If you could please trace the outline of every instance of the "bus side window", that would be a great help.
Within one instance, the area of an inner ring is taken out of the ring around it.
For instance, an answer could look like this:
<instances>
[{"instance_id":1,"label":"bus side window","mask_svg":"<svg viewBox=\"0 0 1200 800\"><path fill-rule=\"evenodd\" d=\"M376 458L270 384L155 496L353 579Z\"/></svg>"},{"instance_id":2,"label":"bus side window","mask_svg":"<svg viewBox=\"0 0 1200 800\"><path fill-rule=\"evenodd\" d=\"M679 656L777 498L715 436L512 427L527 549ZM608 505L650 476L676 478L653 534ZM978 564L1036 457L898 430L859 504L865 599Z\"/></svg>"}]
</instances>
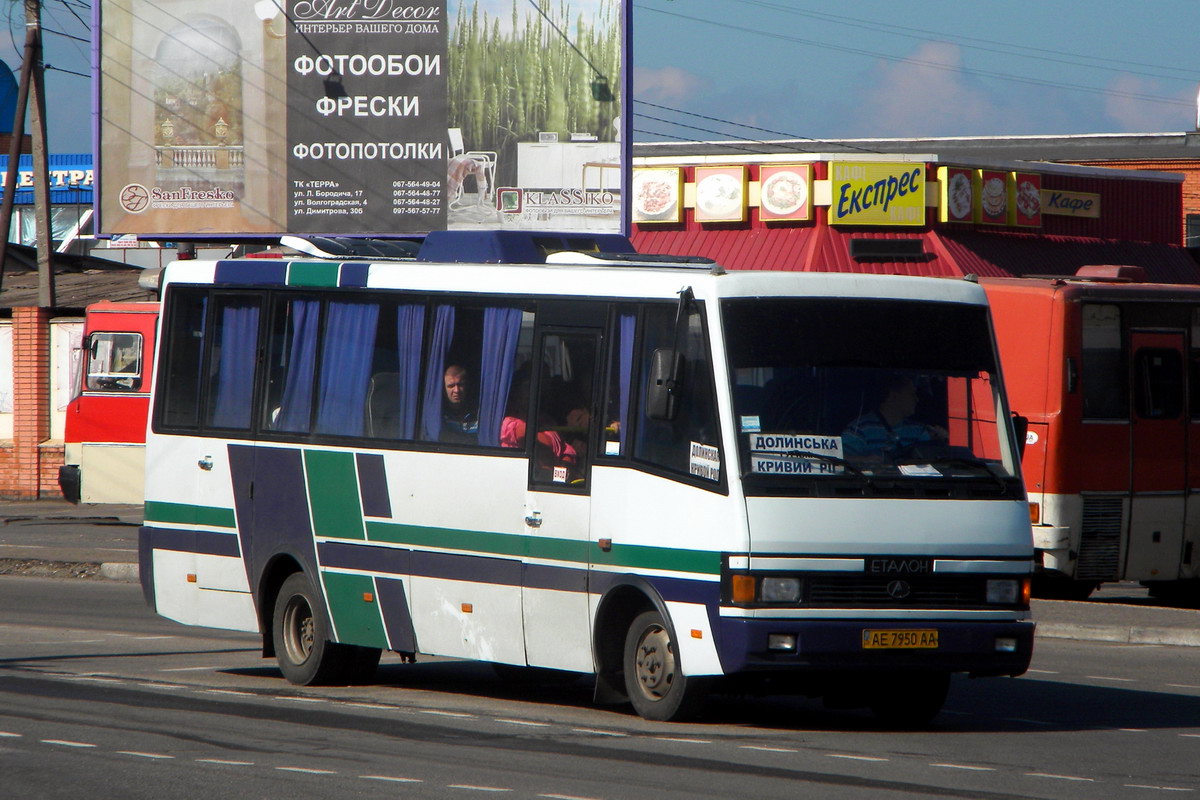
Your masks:
<instances>
[{"instance_id":1,"label":"bus side window","mask_svg":"<svg viewBox=\"0 0 1200 800\"><path fill-rule=\"evenodd\" d=\"M593 385L597 355L598 336L591 334L564 334L548 333L543 338L541 375L537 400L536 423L530 427L521 419L505 420L505 431L512 430L519 441L525 439L527 429L532 426L536 431L533 447L533 482L568 485L579 487L586 485L593 425L594 403ZM523 440L516 446L524 446Z\"/></svg>"},{"instance_id":2,"label":"bus side window","mask_svg":"<svg viewBox=\"0 0 1200 800\"><path fill-rule=\"evenodd\" d=\"M677 413L671 421L650 419L645 412L646 386L655 349L672 349L675 337L675 307L663 305L647 307L640 353L642 410L638 422L634 454L637 459L680 473L693 475L714 482L720 481L721 458L713 379L702 317L698 304L689 311L680 344L684 362L682 389L679 396Z\"/></svg>"},{"instance_id":3,"label":"bus side window","mask_svg":"<svg viewBox=\"0 0 1200 800\"><path fill-rule=\"evenodd\" d=\"M156 418L161 425L168 428L196 428L198 424L203 370L203 349L206 337L206 316L208 305L208 292L203 290L172 289L168 294L170 330L163 332L167 347L163 354L163 365L159 375L161 386L157 394L158 412Z\"/></svg>"},{"instance_id":4,"label":"bus side window","mask_svg":"<svg viewBox=\"0 0 1200 800\"><path fill-rule=\"evenodd\" d=\"M1082 309L1082 351L1081 378L1084 419L1128 419L1128 392L1122 342L1121 310L1117 305L1086 304Z\"/></svg>"},{"instance_id":5,"label":"bus side window","mask_svg":"<svg viewBox=\"0 0 1200 800\"><path fill-rule=\"evenodd\" d=\"M137 333L113 332L97 332L90 335L87 353L86 388L93 391L130 392L139 391L142 385L142 335Z\"/></svg>"},{"instance_id":6,"label":"bus side window","mask_svg":"<svg viewBox=\"0 0 1200 800\"><path fill-rule=\"evenodd\" d=\"M272 313L267 369L265 416L261 423L261 429L308 433L311 422L312 396L321 301L301 298L277 298Z\"/></svg>"},{"instance_id":7,"label":"bus side window","mask_svg":"<svg viewBox=\"0 0 1200 800\"><path fill-rule=\"evenodd\" d=\"M605 403L604 426L602 437L602 450L596 456L621 456L626 454L626 443L629 429L630 413L630 401L633 378L634 340L637 318L634 308L619 308L610 325L612 346L609 352L609 364Z\"/></svg>"},{"instance_id":8,"label":"bus side window","mask_svg":"<svg viewBox=\"0 0 1200 800\"><path fill-rule=\"evenodd\" d=\"M211 427L234 429L249 429L251 421L258 346L258 336L262 302L260 296L218 295L213 298L214 312L211 351L209 357L208 409L206 423Z\"/></svg>"}]
</instances>

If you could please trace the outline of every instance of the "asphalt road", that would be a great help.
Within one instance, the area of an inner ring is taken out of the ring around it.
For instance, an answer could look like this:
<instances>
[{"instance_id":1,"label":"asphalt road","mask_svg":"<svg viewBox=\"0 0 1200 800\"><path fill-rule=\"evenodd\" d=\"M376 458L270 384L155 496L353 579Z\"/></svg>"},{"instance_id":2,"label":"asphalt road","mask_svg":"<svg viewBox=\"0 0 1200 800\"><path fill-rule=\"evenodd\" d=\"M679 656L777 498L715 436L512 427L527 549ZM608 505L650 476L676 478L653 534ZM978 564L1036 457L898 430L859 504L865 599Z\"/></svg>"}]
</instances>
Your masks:
<instances>
[{"instance_id":1,"label":"asphalt road","mask_svg":"<svg viewBox=\"0 0 1200 800\"><path fill-rule=\"evenodd\" d=\"M594 707L585 681L565 686L505 684L483 665L435 659L409 666L387 656L374 686L314 689L289 686L258 653L256 636L180 626L149 614L135 585L113 581L59 580L6 576L0 582L0 761L5 797L76 798L83 789L93 797L147 798L181 794L224 798L465 797L493 794L525 798L879 798L900 797L1011 798L1155 797L1200 791L1200 648L1049 639L1037 642L1033 671L1022 679L956 680L945 710L928 731L886 731L867 713L828 710L805 698L715 698L700 721L680 725L646 722L625 709Z\"/></svg>"}]
</instances>

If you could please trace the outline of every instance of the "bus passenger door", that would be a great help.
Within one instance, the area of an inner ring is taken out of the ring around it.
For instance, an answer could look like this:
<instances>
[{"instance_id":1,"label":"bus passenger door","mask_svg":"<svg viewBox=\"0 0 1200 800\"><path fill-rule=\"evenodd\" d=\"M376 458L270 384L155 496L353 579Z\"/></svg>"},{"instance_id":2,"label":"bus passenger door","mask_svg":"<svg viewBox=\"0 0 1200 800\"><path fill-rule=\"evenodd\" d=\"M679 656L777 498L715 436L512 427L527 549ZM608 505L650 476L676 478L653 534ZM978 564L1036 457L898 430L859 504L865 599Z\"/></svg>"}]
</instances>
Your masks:
<instances>
[{"instance_id":1,"label":"bus passenger door","mask_svg":"<svg viewBox=\"0 0 1200 800\"><path fill-rule=\"evenodd\" d=\"M1183 535L1186 471L1186 452L1184 392L1184 335L1182 331L1153 332L1132 330L1130 336L1133 400L1131 434L1131 462L1132 506L1125 578L1131 580L1172 580L1179 577Z\"/></svg>"},{"instance_id":2,"label":"bus passenger door","mask_svg":"<svg viewBox=\"0 0 1200 800\"><path fill-rule=\"evenodd\" d=\"M594 388L600 341L599 331L544 331L535 355L537 389L533 397L533 424L507 417L505 430L519 426L530 455L529 489L524 509L526 544L523 583L523 612L527 663L532 666L589 672L593 669L587 591L590 503L590 473L589 446L594 439ZM522 395L522 386L514 383L513 395ZM514 381L528 380L518 374Z\"/></svg>"}]
</instances>

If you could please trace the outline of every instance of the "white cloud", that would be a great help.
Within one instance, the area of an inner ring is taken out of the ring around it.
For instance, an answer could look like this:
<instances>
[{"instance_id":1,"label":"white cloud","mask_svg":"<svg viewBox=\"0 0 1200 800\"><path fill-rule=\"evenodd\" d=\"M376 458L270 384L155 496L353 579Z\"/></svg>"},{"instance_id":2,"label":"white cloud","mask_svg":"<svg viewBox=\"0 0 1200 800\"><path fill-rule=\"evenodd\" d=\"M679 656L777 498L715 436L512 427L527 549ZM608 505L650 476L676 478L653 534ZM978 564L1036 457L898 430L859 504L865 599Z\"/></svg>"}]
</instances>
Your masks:
<instances>
[{"instance_id":1,"label":"white cloud","mask_svg":"<svg viewBox=\"0 0 1200 800\"><path fill-rule=\"evenodd\" d=\"M962 51L957 45L939 42L928 42L920 45L910 58L897 62L882 63L874 72L876 80L859 93L855 125L866 136L924 136L974 132L984 127L1001 132L1008 127L1002 120L1003 113L984 92L959 70L962 66Z\"/></svg>"},{"instance_id":2,"label":"white cloud","mask_svg":"<svg viewBox=\"0 0 1200 800\"><path fill-rule=\"evenodd\" d=\"M670 66L657 69L634 67L633 82L634 94L637 99L668 104L677 104L691 97L704 85L704 81L697 76L677 67Z\"/></svg>"},{"instance_id":3,"label":"white cloud","mask_svg":"<svg viewBox=\"0 0 1200 800\"><path fill-rule=\"evenodd\" d=\"M1119 130L1139 132L1189 130L1195 127L1195 97L1190 90L1175 98L1184 105L1169 104L1130 95L1164 96L1160 86L1155 82L1128 75L1121 75L1110 82L1104 105L1105 115L1116 124Z\"/></svg>"}]
</instances>

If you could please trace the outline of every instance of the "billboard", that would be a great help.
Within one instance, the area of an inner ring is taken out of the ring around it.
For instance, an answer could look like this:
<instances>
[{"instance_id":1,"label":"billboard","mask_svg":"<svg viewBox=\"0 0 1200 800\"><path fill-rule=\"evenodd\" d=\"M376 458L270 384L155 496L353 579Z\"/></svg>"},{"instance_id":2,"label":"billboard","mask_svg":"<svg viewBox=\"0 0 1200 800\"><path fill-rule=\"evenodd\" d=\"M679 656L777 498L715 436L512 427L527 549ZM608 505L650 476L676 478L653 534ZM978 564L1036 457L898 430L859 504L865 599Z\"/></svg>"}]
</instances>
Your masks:
<instances>
[{"instance_id":1,"label":"billboard","mask_svg":"<svg viewBox=\"0 0 1200 800\"><path fill-rule=\"evenodd\" d=\"M625 229L621 198L629 152L621 136L627 114L626 3L617 0L396 0L102 0L99 4L97 228L101 233L167 237L294 234L387 235L450 229L532 229L615 232Z\"/></svg>"}]
</instances>

